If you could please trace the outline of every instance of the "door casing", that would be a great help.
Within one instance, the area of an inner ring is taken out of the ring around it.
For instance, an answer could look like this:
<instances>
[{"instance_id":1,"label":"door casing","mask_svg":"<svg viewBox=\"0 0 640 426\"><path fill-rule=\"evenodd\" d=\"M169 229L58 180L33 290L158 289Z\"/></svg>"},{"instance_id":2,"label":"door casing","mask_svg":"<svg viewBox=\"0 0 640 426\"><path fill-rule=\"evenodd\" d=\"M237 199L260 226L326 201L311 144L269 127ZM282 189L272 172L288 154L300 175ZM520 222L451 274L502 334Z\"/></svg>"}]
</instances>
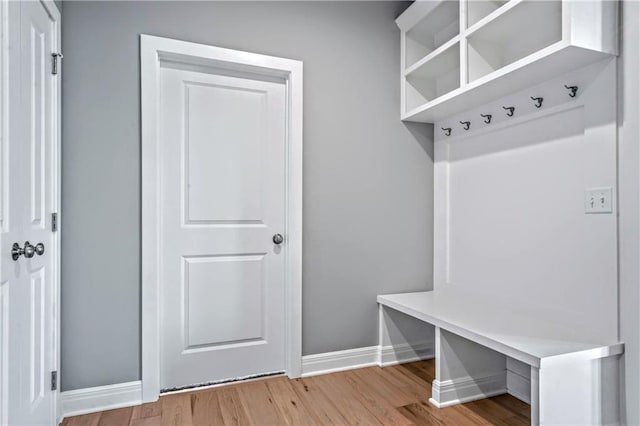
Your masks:
<instances>
[{"instance_id":1,"label":"door casing","mask_svg":"<svg viewBox=\"0 0 640 426\"><path fill-rule=\"evenodd\" d=\"M302 111L302 61L281 58L147 35L141 35L141 109L142 131L142 372L142 401L147 402L158 400L160 390L159 272L160 260L158 247L159 235L159 178L162 174L158 161L159 137L159 116L158 105L160 69L167 61L189 67L203 67L236 76L248 75L259 78L284 80L286 94L286 205L285 232L287 244L285 267L286 374L291 378L301 377L302 339L302 164L303 152Z\"/></svg>"},{"instance_id":2,"label":"door casing","mask_svg":"<svg viewBox=\"0 0 640 426\"><path fill-rule=\"evenodd\" d=\"M60 337L61 333L60 300L60 277L61 247L60 243L61 227L61 205L60 201L61 185L61 105L61 86L62 64L58 59L58 71L51 84L52 126L51 130L52 134L52 175L51 190L52 204L58 215L57 230L52 237L53 247L48 250L52 257L53 271L50 283L54 286L53 293L53 300L54 324L53 349L55 369L58 373L57 380L57 388L54 394L54 416L57 423L62 422L62 414L60 392L61 375L60 370ZM3 0L0 4L0 187L0 193L2 209L6 209L9 193L8 178L9 158L9 120L12 113L9 109L9 92L10 88L9 73L10 68L9 35L9 3ZM2 344L3 351L0 356L0 424L7 424L7 404L6 397L8 390L7 375L8 371L7 358L7 346ZM53 34L54 47L53 52L61 53L61 14L53 0L39 0L56 25ZM0 231L0 244L4 255L8 255L12 241L3 241ZM8 328L6 324L1 324L0 336L4 338L7 334ZM6 210L2 211L5 218Z\"/></svg>"}]
</instances>

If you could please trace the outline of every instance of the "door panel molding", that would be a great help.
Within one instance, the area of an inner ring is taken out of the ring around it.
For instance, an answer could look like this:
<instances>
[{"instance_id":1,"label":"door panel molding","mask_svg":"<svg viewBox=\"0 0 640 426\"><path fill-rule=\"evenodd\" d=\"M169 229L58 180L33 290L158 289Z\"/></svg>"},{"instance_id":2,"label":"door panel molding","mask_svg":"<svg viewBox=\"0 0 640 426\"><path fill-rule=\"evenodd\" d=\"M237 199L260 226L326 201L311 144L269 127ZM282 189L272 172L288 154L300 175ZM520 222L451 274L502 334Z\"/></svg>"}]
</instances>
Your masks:
<instances>
[{"instance_id":1,"label":"door panel molding","mask_svg":"<svg viewBox=\"0 0 640 426\"><path fill-rule=\"evenodd\" d=\"M300 377L301 372L302 248L302 156L303 148L302 125L302 61L293 60L146 35L141 35L141 105L142 127L142 398L145 403L158 400L160 389L159 271L160 267L160 185L162 174L159 161L159 92L161 68L170 68L206 70L210 73L284 83L286 92L286 194L285 233L287 240L285 274L286 374L292 378ZM225 226L224 221L206 221L189 222L190 226ZM246 226L261 226L252 222Z\"/></svg>"},{"instance_id":2,"label":"door panel molding","mask_svg":"<svg viewBox=\"0 0 640 426\"><path fill-rule=\"evenodd\" d=\"M216 350L222 347L231 347L248 343L265 342L266 338L264 300L265 296L265 284L263 274L266 253L236 255L183 256L183 297L184 353L198 349ZM239 264L252 264L251 279L242 285L243 289L239 292L250 296L241 300L227 300L217 287L230 284L230 280L216 279L214 283L205 279L210 276L220 277L221 273L214 270ZM224 327L232 320L230 311L237 309L244 311L240 330L233 331L241 337L233 337ZM200 330L198 325L203 323L211 325L207 330ZM208 315L214 312L218 315L218 321ZM193 324L195 328L189 327Z\"/></svg>"},{"instance_id":3,"label":"door panel molding","mask_svg":"<svg viewBox=\"0 0 640 426\"><path fill-rule=\"evenodd\" d=\"M30 385L31 389L30 394L32 404L44 398L47 374L44 360L46 355L46 322L47 308L46 303L45 274L44 267L40 267L30 273L31 310L30 315L30 341L31 349L29 354L31 358L30 365Z\"/></svg>"},{"instance_id":4,"label":"door panel molding","mask_svg":"<svg viewBox=\"0 0 640 426\"><path fill-rule=\"evenodd\" d=\"M216 91L219 97L225 97L227 102L234 101L232 94L242 93L246 94L242 102L235 101L234 109L241 110L246 120L256 122L266 113L268 91L236 87L232 85L206 84L199 82L183 82L185 98L184 134L183 141L184 162L181 188L183 192L183 225L245 224L263 224L263 209L261 196L262 190L262 183L257 175L247 175L244 169L254 168L259 169L263 167L263 147L266 122L259 129L252 126L239 126L235 123L224 120L214 120L215 112L210 110L206 92ZM210 134L215 131L226 135L235 134L236 143L231 144L214 145L191 135ZM248 160L244 167L228 169L223 166L227 158L234 158L235 155L246 155ZM206 186L198 185L198 176L212 173L213 169L221 172L215 179L208 178ZM242 211L225 211L224 207L238 205L240 199L251 199L250 205L243 205ZM216 204L216 211L210 210L214 200L220 200L221 193L232 199L225 203ZM217 148L222 151L213 155L210 151ZM253 197L243 197L248 192L252 192ZM208 111L205 116L198 111ZM249 176L253 177L249 182L245 181ZM234 193L239 199L233 201ZM234 183L239 181L244 184L238 185Z\"/></svg>"}]
</instances>

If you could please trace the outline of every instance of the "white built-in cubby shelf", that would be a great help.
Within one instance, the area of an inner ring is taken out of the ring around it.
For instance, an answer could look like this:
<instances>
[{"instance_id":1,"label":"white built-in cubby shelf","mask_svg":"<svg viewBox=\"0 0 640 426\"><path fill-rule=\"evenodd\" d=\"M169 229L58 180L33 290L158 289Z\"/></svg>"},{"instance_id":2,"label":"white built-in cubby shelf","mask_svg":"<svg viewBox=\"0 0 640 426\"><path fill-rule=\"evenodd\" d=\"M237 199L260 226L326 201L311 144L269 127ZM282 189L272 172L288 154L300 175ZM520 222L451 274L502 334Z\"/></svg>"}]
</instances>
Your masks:
<instances>
[{"instance_id":1,"label":"white built-in cubby shelf","mask_svg":"<svg viewBox=\"0 0 640 426\"><path fill-rule=\"evenodd\" d=\"M426 15L412 25L405 34L406 52L404 64L407 69L436 50L454 37L459 34L460 28L460 10L458 1L442 1L433 8L428 15Z\"/></svg>"},{"instance_id":2,"label":"white built-in cubby shelf","mask_svg":"<svg viewBox=\"0 0 640 426\"><path fill-rule=\"evenodd\" d=\"M617 2L609 0L576 1L572 0L516 0L502 1L480 0L417 0L396 21L402 32L402 71L401 82L402 96L401 115L403 120L433 123L454 114L483 104L561 74L617 54Z\"/></svg>"}]
</instances>

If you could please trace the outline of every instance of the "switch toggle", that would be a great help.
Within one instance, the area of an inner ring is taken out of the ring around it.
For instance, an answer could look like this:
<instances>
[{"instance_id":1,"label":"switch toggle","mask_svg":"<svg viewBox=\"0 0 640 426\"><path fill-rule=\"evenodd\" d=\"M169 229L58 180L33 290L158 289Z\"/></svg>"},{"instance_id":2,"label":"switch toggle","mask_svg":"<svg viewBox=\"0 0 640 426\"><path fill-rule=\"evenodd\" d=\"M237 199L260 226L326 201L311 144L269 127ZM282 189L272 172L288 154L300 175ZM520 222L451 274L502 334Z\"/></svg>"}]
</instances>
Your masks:
<instances>
[{"instance_id":1,"label":"switch toggle","mask_svg":"<svg viewBox=\"0 0 640 426\"><path fill-rule=\"evenodd\" d=\"M604 187L602 188L591 188L585 190L585 213L589 214L608 213L612 213L612 187Z\"/></svg>"}]
</instances>

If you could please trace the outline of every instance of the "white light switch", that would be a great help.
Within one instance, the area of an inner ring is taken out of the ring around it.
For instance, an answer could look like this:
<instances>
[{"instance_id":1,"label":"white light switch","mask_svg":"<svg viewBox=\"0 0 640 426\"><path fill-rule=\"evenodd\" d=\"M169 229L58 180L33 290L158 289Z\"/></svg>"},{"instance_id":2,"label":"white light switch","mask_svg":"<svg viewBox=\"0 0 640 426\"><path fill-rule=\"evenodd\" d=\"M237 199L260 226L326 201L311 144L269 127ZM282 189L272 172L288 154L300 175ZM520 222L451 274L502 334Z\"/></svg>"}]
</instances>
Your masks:
<instances>
[{"instance_id":1,"label":"white light switch","mask_svg":"<svg viewBox=\"0 0 640 426\"><path fill-rule=\"evenodd\" d=\"M592 188L585 190L585 213L589 214L598 213L612 213L612 187L604 187L602 188Z\"/></svg>"}]
</instances>

